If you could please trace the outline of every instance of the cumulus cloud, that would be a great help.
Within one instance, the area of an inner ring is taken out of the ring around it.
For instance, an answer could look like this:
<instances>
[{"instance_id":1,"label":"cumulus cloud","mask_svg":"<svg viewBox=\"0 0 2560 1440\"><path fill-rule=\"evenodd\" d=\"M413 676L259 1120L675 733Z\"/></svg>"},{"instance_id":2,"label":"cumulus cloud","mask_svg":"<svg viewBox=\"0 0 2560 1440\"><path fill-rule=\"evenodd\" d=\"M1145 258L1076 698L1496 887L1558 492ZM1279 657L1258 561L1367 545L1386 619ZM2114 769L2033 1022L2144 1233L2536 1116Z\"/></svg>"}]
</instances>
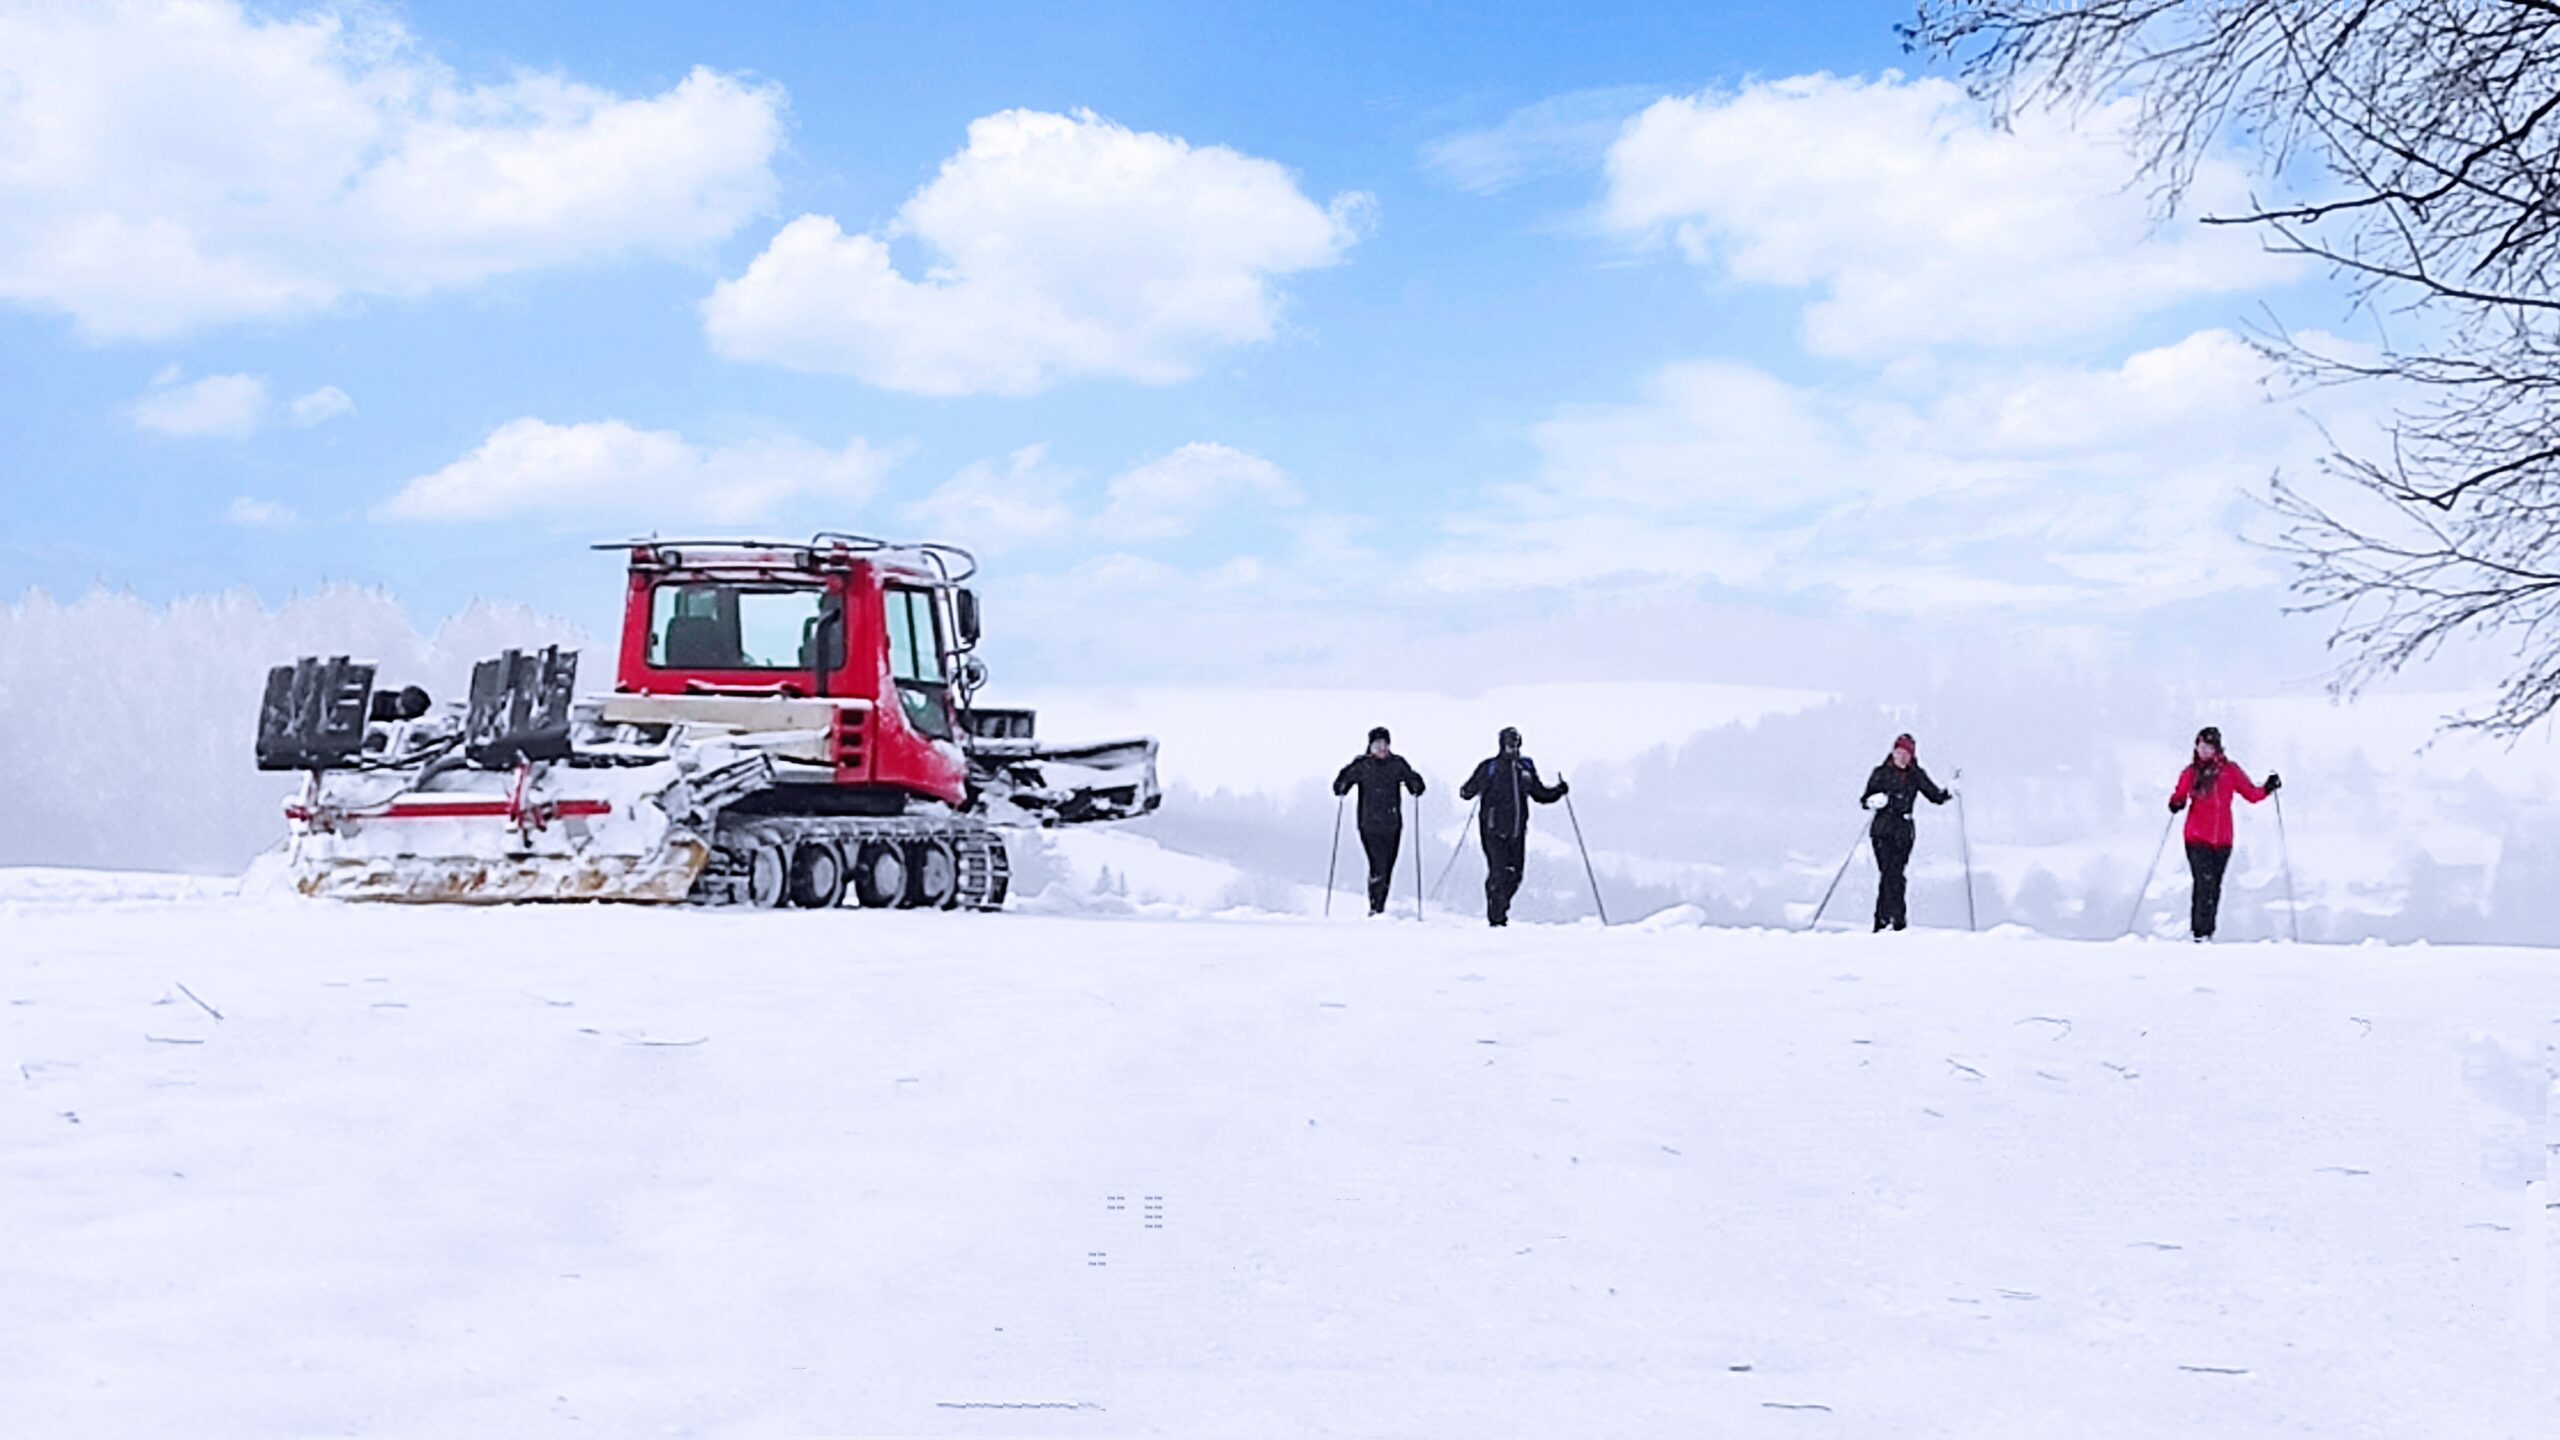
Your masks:
<instances>
[{"instance_id":1,"label":"cumulus cloud","mask_svg":"<svg viewBox=\"0 0 2560 1440\"><path fill-rule=\"evenodd\" d=\"M1671 583L1833 599L1855 611L1915 614L1992 610L2087 616L2163 605L2274 579L2266 557L2246 542L2247 491L2277 468L2308 469L2322 441L2293 408L2269 402L2267 363L2236 335L2211 329L2105 366L2010 363L1921 383L1882 381L1800 386L1734 361L1686 362L1663 368L1634 403L1566 408L1534 428L1537 474L1452 522L1448 541L1419 567L1425 584L1451 591ZM2318 417L2335 428L2360 423L2342 410Z\"/></svg>"},{"instance_id":2,"label":"cumulus cloud","mask_svg":"<svg viewBox=\"0 0 2560 1440\"><path fill-rule=\"evenodd\" d=\"M1126 469L1102 484L1098 498L1089 499L1082 472L1052 463L1043 444L1019 448L1001 463L983 460L966 466L926 496L906 507L906 516L975 549L997 550L1071 541L1138 565L1118 548L1184 539L1220 516L1260 516L1302 504L1301 490L1282 468L1267 459L1221 444L1195 441ZM1300 527L1316 538L1329 532L1321 519Z\"/></svg>"},{"instance_id":3,"label":"cumulus cloud","mask_svg":"<svg viewBox=\"0 0 2560 1440\"><path fill-rule=\"evenodd\" d=\"M790 502L807 501L848 508L869 498L901 452L856 439L836 451L790 439L708 447L692 444L673 431L641 430L619 420L562 425L528 417L502 424L469 454L432 473L414 478L376 510L377 518L404 521L474 521L525 515L608 517L651 522L689 520L731 523L762 519Z\"/></svg>"},{"instance_id":4,"label":"cumulus cloud","mask_svg":"<svg viewBox=\"0 0 2560 1440\"><path fill-rule=\"evenodd\" d=\"M355 406L351 397L343 390L333 385L324 385L295 398L287 408L288 417L295 426L307 428L353 412Z\"/></svg>"},{"instance_id":5,"label":"cumulus cloud","mask_svg":"<svg viewBox=\"0 0 2560 1440\"><path fill-rule=\"evenodd\" d=\"M1319 206L1281 165L1225 148L1125 128L1084 111L1070 116L1015 109L973 121L964 147L876 233L847 234L833 218L808 214L788 224L738 278L722 282L703 306L708 339L722 356L852 376L882 388L928 394L1031 393L1086 375L1165 383L1187 378L1215 351L1270 338L1283 306L1278 279L1338 262L1356 238L1368 198L1348 193ZM920 275L901 272L891 247L907 242L930 258Z\"/></svg>"},{"instance_id":6,"label":"cumulus cloud","mask_svg":"<svg viewBox=\"0 0 2560 1440\"><path fill-rule=\"evenodd\" d=\"M1081 522L1072 497L1078 478L1077 472L1050 464L1044 444L1018 448L1000 464L985 459L966 466L924 498L906 507L908 517L972 549L993 551L1063 538L1075 532Z\"/></svg>"},{"instance_id":7,"label":"cumulus cloud","mask_svg":"<svg viewBox=\"0 0 2560 1440\"><path fill-rule=\"evenodd\" d=\"M264 428L277 416L268 376L242 373L219 374L185 382L175 366L162 369L147 392L128 407L128 416L137 428L167 436L247 439ZM284 417L297 427L308 428L353 411L353 400L337 386L322 386L296 398L283 407Z\"/></svg>"},{"instance_id":8,"label":"cumulus cloud","mask_svg":"<svg viewBox=\"0 0 2560 1440\"><path fill-rule=\"evenodd\" d=\"M1691 261L1742 282L1817 291L1802 317L1805 344L1817 354L1876 360L1944 346L2031 347L2114 331L2130 320L2188 300L2264 288L2300 272L2244 233L2184 221L2156 224L2120 140L2131 101L2100 108L2074 125L2061 116L2026 114L2004 131L1952 82L1887 75L1873 80L1810 75L1656 102L1630 122L1608 151L1601 224L1624 237L1670 244ZM2246 197L2246 173L2235 163L2208 161L2192 197L2203 210L2233 206Z\"/></svg>"},{"instance_id":9,"label":"cumulus cloud","mask_svg":"<svg viewBox=\"0 0 2560 1440\"><path fill-rule=\"evenodd\" d=\"M1123 541L1166 539L1188 534L1213 511L1233 505L1296 506L1302 498L1298 489L1281 468L1264 458L1220 444L1195 442L1115 476L1107 488L1107 504L1096 524L1104 535Z\"/></svg>"},{"instance_id":10,"label":"cumulus cloud","mask_svg":"<svg viewBox=\"0 0 2560 1440\"><path fill-rule=\"evenodd\" d=\"M131 404L128 413L136 428L173 437L245 439L257 432L265 420L270 403L267 377L242 373L213 375L182 383L174 371L163 371L151 390Z\"/></svg>"},{"instance_id":11,"label":"cumulus cloud","mask_svg":"<svg viewBox=\"0 0 2560 1440\"><path fill-rule=\"evenodd\" d=\"M108 0L95 4L0 8L0 302L69 316L90 339L160 338L207 325L312 312L352 295L413 295L517 271L633 251L691 253L724 238L770 203L783 104L779 91L700 68L657 96L626 97L555 75L521 73L495 84L464 84L374 6L269 19L230 0Z\"/></svg>"}]
</instances>

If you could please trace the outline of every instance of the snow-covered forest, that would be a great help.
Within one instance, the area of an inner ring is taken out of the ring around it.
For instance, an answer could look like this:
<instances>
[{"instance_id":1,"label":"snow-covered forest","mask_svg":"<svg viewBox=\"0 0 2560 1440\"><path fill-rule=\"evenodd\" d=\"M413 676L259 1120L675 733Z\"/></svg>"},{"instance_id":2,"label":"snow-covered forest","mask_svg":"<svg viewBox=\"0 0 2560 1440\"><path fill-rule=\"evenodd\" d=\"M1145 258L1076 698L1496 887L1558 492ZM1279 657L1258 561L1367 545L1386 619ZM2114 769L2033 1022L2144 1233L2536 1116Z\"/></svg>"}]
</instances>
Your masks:
<instances>
[{"instance_id":1,"label":"snow-covered forest","mask_svg":"<svg viewBox=\"0 0 2560 1440\"><path fill-rule=\"evenodd\" d=\"M2018 667L1887 696L1669 682L1522 684L1477 694L1308 688L998 689L997 700L1038 705L1049 736L1159 735L1169 798L1158 815L1104 832L1016 844L1022 898L1058 908L1303 911L1319 907L1334 806L1328 783L1370 724L1387 723L1433 787L1422 803L1425 869L1446 879L1438 904L1464 907L1482 872L1471 842L1449 862L1461 815L1456 786L1502 724L1520 724L1539 763L1567 775L1615 919L1689 905L1717 924L1776 925L1800 921L1862 829L1856 789L1899 729L1922 736L1921 761L1943 782L1962 770L1963 811L1923 808L1912 893L1919 924L1964 925L1962 841L1970 839L1980 925L2016 922L2053 936L2107 938L2122 930L2167 818L2162 806L2196 725L2220 723L2244 767L2288 776L2286 828L2305 939L2547 942L2560 932L2560 748L2544 737L2508 747L2439 729L2469 695L2384 693L2341 707L2308 684L2274 695L2201 693L2160 675ZM515 606L483 605L430 625L378 592L340 587L272 607L238 594L152 605L104 592L66 603L37 594L0 609L0 727L33 762L0 773L0 863L237 873L283 834L278 806L293 782L252 768L249 742L265 666L301 653L348 653L381 661L384 676L452 695L474 661L508 646L586 644L585 687L610 686L610 656L574 626ZM2247 810L2228 902L2230 939L2285 933L2283 855L2272 806ZM1562 808L1539 815L1522 917L1559 920L1591 913ZM2179 915L2185 875L2174 848L2160 864L2145 923ZM1862 854L1833 903L1835 916L1863 915L1874 877ZM1357 848L1345 841L1344 889L1356 887Z\"/></svg>"}]
</instances>

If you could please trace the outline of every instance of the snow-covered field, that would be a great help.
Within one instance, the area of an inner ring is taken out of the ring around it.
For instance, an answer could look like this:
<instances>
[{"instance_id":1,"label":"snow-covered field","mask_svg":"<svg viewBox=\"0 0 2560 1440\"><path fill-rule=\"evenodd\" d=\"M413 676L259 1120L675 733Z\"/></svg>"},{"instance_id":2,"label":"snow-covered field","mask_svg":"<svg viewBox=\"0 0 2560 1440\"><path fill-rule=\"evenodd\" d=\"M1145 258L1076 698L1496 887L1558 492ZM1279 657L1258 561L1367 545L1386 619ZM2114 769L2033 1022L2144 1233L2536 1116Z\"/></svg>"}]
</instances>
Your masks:
<instances>
[{"instance_id":1,"label":"snow-covered field","mask_svg":"<svg viewBox=\"0 0 2560 1440\"><path fill-rule=\"evenodd\" d=\"M183 885L17 875L0 882L0 1031L13 1072L0 1122L0 1413L12 1435L800 1435L2548 1436L2560 1394L2552 1330L2551 1043L2560 1030L2560 954L2532 950L2081 944L1999 935L1803 936L1654 923L1481 929L1458 922L528 910L415 912L227 898Z\"/></svg>"}]
</instances>

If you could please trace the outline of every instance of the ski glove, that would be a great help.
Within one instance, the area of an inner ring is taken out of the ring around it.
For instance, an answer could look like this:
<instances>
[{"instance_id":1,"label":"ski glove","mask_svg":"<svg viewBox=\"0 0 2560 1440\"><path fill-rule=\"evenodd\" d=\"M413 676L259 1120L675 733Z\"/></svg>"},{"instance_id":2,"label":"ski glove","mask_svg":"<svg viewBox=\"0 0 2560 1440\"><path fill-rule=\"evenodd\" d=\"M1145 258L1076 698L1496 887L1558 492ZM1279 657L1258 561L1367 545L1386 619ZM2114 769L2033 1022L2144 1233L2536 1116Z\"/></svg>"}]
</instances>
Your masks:
<instances>
[{"instance_id":1,"label":"ski glove","mask_svg":"<svg viewBox=\"0 0 2560 1440\"><path fill-rule=\"evenodd\" d=\"M2271 794L2279 790L2283 784L2280 775L2270 772L2263 787L2265 791Z\"/></svg>"},{"instance_id":2,"label":"ski glove","mask_svg":"<svg viewBox=\"0 0 2560 1440\"><path fill-rule=\"evenodd\" d=\"M1560 798L1569 793L1570 789L1569 782L1559 777L1554 786L1556 794Z\"/></svg>"},{"instance_id":3,"label":"ski glove","mask_svg":"<svg viewBox=\"0 0 2560 1440\"><path fill-rule=\"evenodd\" d=\"M2172 798L2168 803L2168 810L2174 814L2184 810L2186 801L2179 798Z\"/></svg>"}]
</instances>

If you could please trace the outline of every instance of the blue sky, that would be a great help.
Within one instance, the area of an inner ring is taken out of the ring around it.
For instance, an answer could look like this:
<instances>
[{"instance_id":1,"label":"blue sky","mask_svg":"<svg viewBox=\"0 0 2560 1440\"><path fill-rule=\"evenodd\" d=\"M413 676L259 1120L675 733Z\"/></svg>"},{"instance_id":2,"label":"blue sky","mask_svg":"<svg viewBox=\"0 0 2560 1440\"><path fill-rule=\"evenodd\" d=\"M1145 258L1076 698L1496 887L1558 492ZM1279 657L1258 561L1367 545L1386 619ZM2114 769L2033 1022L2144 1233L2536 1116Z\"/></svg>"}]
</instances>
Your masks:
<instances>
[{"instance_id":1,"label":"blue sky","mask_svg":"<svg viewBox=\"0 0 2560 1440\"><path fill-rule=\"evenodd\" d=\"M154 601L244 585L272 601L335 580L386 587L427 622L489 597L609 625L616 576L581 543L642 531L930 533L984 550L1017 672L1048 680L1408 675L1419 651L1448 673L1653 667L1816 685L1940 641L2088 659L2148 649L2290 665L2314 631L2277 622L2276 572L2243 542L2246 488L2317 453L2303 406L2257 403L2260 367L2230 329L2262 304L2301 324L2339 323L2323 289L2232 235L2150 220L2102 113L1999 131L1898 48L1899 4L1606 7L590 5L28 7L1 0L0 362L0 596L123 588ZM2238 159L2205 177L2207 200L2244 192Z\"/></svg>"}]
</instances>

